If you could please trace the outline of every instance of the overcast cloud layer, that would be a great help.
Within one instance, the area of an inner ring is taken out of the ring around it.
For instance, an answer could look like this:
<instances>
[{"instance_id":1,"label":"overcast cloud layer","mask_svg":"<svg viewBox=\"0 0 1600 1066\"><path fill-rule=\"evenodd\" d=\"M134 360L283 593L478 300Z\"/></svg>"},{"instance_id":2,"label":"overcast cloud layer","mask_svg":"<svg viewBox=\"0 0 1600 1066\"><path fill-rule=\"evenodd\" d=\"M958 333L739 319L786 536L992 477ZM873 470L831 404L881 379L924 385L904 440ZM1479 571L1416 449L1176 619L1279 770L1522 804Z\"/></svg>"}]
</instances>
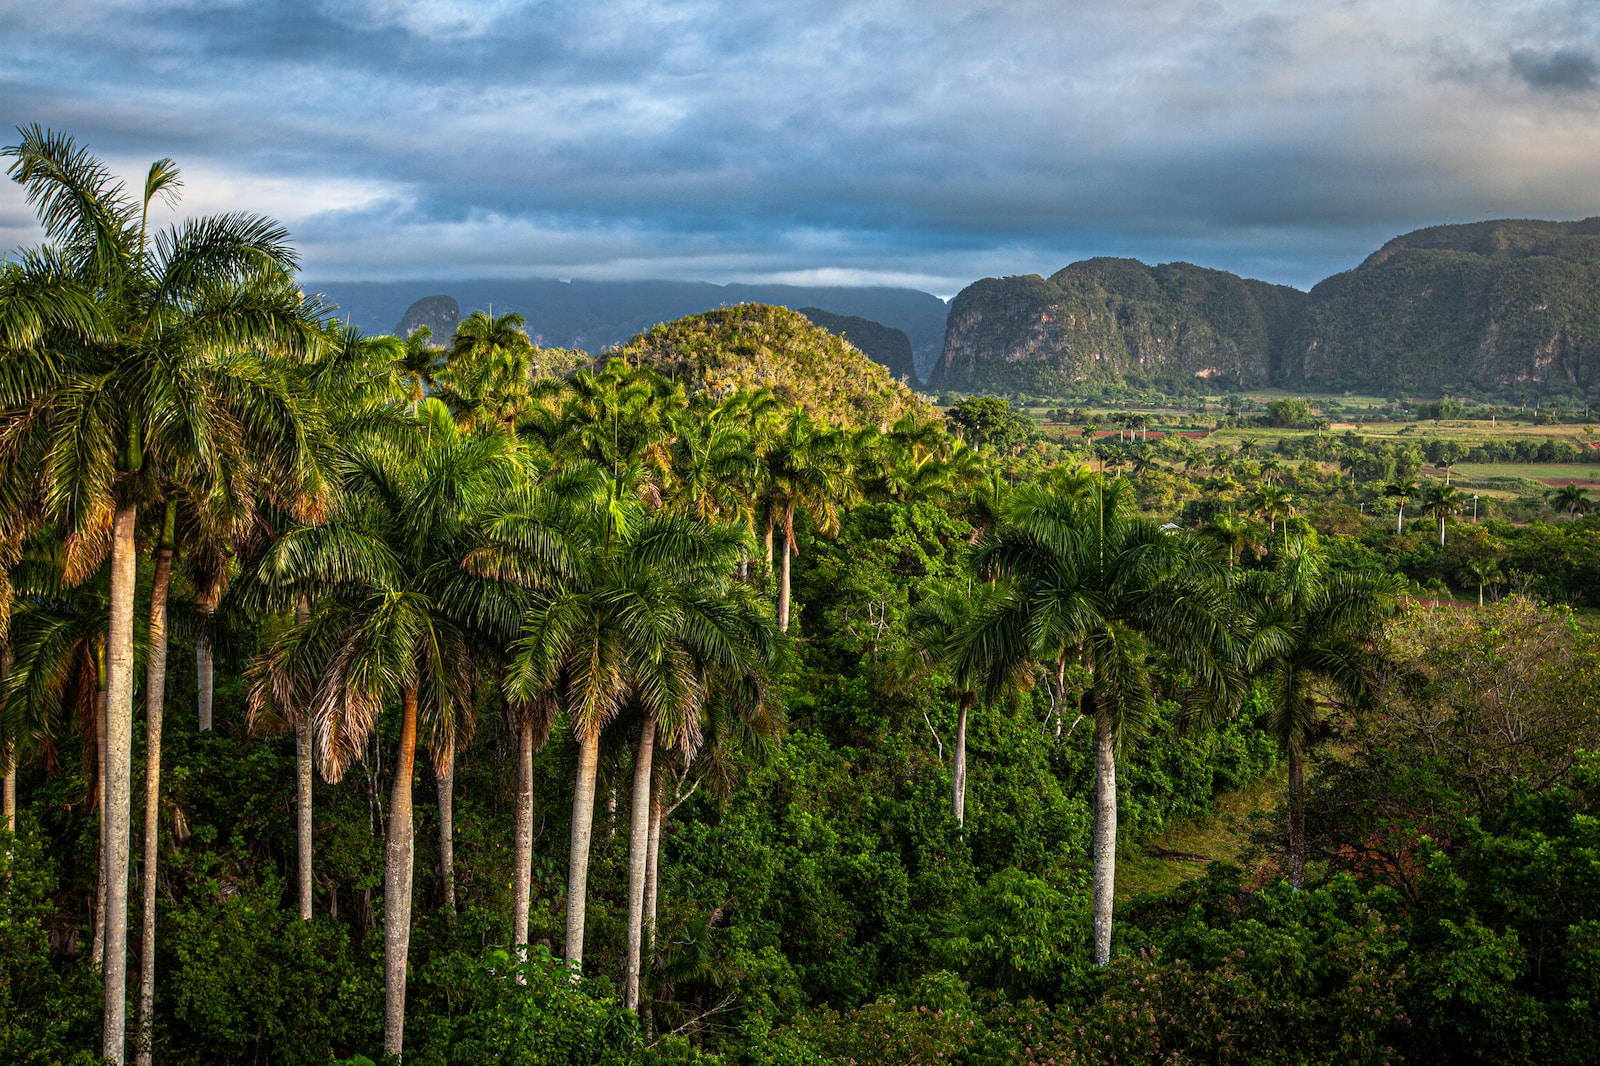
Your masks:
<instances>
[{"instance_id":1,"label":"overcast cloud layer","mask_svg":"<svg viewBox=\"0 0 1600 1066\"><path fill-rule=\"evenodd\" d=\"M534 276L907 284L948 295L980 275L1051 271L1097 253L1186 260L1303 286L1354 264L1389 236L1424 225L1493 217L1578 218L1600 213L1600 4L1468 0L1008 2L992 4L877 0L753 2L289 0L277 3L0 0L0 122L39 122L71 132L132 178L156 157L172 155L186 172L185 213L238 208L270 213L289 225L314 279ZM15 186L0 188L0 247L33 243L32 219Z\"/></svg>"}]
</instances>

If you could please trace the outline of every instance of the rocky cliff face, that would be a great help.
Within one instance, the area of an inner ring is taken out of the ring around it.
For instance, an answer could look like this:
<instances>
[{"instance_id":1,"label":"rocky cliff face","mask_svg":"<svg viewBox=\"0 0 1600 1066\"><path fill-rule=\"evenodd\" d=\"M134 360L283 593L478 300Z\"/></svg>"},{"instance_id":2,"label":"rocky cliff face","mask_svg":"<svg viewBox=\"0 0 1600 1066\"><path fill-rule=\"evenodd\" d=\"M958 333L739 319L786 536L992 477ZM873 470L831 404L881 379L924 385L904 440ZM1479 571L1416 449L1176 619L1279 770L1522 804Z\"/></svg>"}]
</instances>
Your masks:
<instances>
[{"instance_id":1,"label":"rocky cliff face","mask_svg":"<svg viewBox=\"0 0 1600 1066\"><path fill-rule=\"evenodd\" d=\"M1285 347L1306 296L1298 291L1184 263L1151 267L1133 260L1101 258L1075 263L1047 279L1035 275L981 281L961 292L952 303L944 353L929 385L975 391L1063 392L1110 381L1175 382L1198 377L1246 385L1267 382L1275 356Z\"/></svg>"},{"instance_id":2,"label":"rocky cliff face","mask_svg":"<svg viewBox=\"0 0 1600 1066\"><path fill-rule=\"evenodd\" d=\"M943 354L929 385L971 392L1060 394L1111 381L1173 385L1199 378L1230 386L1275 385L1312 390L1421 391L1581 390L1600 385L1600 218L1580 222L1499 221L1428 228L1392 240L1356 268L1320 282L1309 294L1179 262L1153 267L1126 259L1094 259L1074 264L1053 275L986 279L964 289L952 302Z\"/></svg>"},{"instance_id":3,"label":"rocky cliff face","mask_svg":"<svg viewBox=\"0 0 1600 1066\"><path fill-rule=\"evenodd\" d=\"M1311 292L1307 311L1275 377L1285 385L1310 389L1431 390L1571 390L1600 384L1600 218L1577 222L1502 221L1428 228L1392 240L1355 269L1321 281Z\"/></svg>"}]
</instances>

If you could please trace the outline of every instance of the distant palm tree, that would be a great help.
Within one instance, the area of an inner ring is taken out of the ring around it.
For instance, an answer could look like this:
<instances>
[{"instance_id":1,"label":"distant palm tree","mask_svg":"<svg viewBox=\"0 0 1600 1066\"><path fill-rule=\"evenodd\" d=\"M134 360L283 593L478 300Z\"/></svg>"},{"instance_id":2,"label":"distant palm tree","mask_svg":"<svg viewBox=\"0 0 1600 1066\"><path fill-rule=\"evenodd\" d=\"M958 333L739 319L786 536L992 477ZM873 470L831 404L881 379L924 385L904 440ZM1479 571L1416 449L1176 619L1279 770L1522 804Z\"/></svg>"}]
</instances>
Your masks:
<instances>
[{"instance_id":1,"label":"distant palm tree","mask_svg":"<svg viewBox=\"0 0 1600 1066\"><path fill-rule=\"evenodd\" d=\"M1423 494L1423 509L1425 514L1431 515L1436 519L1439 536L1439 543L1442 548L1445 543L1445 529L1447 518L1462 511L1463 495L1456 486L1431 481L1425 488Z\"/></svg>"},{"instance_id":2,"label":"distant palm tree","mask_svg":"<svg viewBox=\"0 0 1600 1066\"><path fill-rule=\"evenodd\" d=\"M1463 577L1466 582L1475 585L1478 591L1478 606L1484 606L1484 586L1502 584L1505 579L1497 564L1488 560L1472 560L1463 569Z\"/></svg>"},{"instance_id":3,"label":"distant palm tree","mask_svg":"<svg viewBox=\"0 0 1600 1066\"><path fill-rule=\"evenodd\" d=\"M1260 554L1264 546L1259 534L1259 526L1245 518L1234 514L1224 513L1216 516L1200 532L1213 539L1226 550L1230 571L1234 568L1243 551L1250 550Z\"/></svg>"},{"instance_id":4,"label":"distant palm tree","mask_svg":"<svg viewBox=\"0 0 1600 1066\"><path fill-rule=\"evenodd\" d=\"M1581 514L1587 513L1591 504L1587 491L1574 482L1569 483L1554 490L1548 495L1552 505L1566 510L1570 519L1575 519Z\"/></svg>"},{"instance_id":5,"label":"distant palm tree","mask_svg":"<svg viewBox=\"0 0 1600 1066\"><path fill-rule=\"evenodd\" d=\"M784 543L780 575L777 615L780 629L786 631L790 621L791 560L797 552L793 525L797 513L806 512L819 532L829 535L838 529L840 507L851 494L851 461L842 432L815 423L801 407L792 410L780 433L771 442L762 459L762 476L772 512L771 518L782 531Z\"/></svg>"},{"instance_id":6,"label":"distant palm tree","mask_svg":"<svg viewBox=\"0 0 1600 1066\"><path fill-rule=\"evenodd\" d=\"M1405 479L1388 483L1383 488L1384 497L1397 500L1397 521L1396 532L1398 536L1403 530L1403 513L1406 500L1415 497L1420 490L1415 480Z\"/></svg>"}]
</instances>

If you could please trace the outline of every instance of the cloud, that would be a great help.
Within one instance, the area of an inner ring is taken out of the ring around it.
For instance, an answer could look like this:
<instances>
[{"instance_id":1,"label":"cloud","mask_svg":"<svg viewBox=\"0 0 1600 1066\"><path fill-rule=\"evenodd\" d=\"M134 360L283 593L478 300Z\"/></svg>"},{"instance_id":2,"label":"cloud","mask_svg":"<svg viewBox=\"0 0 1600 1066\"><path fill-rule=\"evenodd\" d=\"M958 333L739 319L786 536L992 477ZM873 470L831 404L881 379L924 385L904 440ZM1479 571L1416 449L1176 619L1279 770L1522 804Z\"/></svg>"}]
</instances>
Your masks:
<instances>
[{"instance_id":1,"label":"cloud","mask_svg":"<svg viewBox=\"0 0 1600 1066\"><path fill-rule=\"evenodd\" d=\"M1600 26L1584 2L1183 0L976 3L947 0L799 0L764 2L283 0L274 4L60 0L52 5L7 4L8 58L0 82L8 116L69 129L128 174L167 154L187 170L187 210L242 206L284 219L316 277L539 275L747 280L811 277L922 279L944 292L984 273L1050 272L1077 256L1102 253L1197 261L1303 285L1356 262L1385 238L1417 226L1495 216L1579 217L1600 212L1600 126L1593 87ZM27 228L19 195L0 188L0 242Z\"/></svg>"},{"instance_id":2,"label":"cloud","mask_svg":"<svg viewBox=\"0 0 1600 1066\"><path fill-rule=\"evenodd\" d=\"M1594 88L1600 68L1593 56L1584 52L1567 49L1547 53L1519 50L1512 53L1510 58L1511 70L1531 87L1542 90L1567 91L1580 91Z\"/></svg>"}]
</instances>

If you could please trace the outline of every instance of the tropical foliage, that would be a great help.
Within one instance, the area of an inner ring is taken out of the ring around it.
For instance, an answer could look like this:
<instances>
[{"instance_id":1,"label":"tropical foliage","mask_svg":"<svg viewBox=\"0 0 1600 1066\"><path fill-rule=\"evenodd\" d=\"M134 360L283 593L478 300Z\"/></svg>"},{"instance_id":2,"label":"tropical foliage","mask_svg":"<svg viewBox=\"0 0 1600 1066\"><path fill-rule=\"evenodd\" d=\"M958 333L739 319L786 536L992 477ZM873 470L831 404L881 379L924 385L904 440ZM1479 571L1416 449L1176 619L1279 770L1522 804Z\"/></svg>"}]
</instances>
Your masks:
<instances>
[{"instance_id":1,"label":"tropical foliage","mask_svg":"<svg viewBox=\"0 0 1600 1066\"><path fill-rule=\"evenodd\" d=\"M470 313L452 337L363 337L298 290L288 240L270 221L230 215L146 234L148 208L178 188L165 160L134 197L70 138L30 128L8 152L48 238L0 270L0 558L5 578L0 690L0 1062L609 1063L1588 1062L1596 1045L1600 666L1589 616L1545 601L1600 606L1599 527L1577 491L1554 495L1554 522L1473 522L1458 486L1422 476L1425 448L1383 450L1316 430L1296 455L1249 437L1229 449L1153 432L1148 415L1121 412L1115 435L1047 439L1002 401L974 397L945 418L882 375L851 381L860 354L780 308L737 307L658 327L611 359L555 376L514 313ZM1157 281L1277 313L1262 299L1174 269ZM1427 517L1409 530L1387 508L1415 502Z\"/></svg>"}]
</instances>

